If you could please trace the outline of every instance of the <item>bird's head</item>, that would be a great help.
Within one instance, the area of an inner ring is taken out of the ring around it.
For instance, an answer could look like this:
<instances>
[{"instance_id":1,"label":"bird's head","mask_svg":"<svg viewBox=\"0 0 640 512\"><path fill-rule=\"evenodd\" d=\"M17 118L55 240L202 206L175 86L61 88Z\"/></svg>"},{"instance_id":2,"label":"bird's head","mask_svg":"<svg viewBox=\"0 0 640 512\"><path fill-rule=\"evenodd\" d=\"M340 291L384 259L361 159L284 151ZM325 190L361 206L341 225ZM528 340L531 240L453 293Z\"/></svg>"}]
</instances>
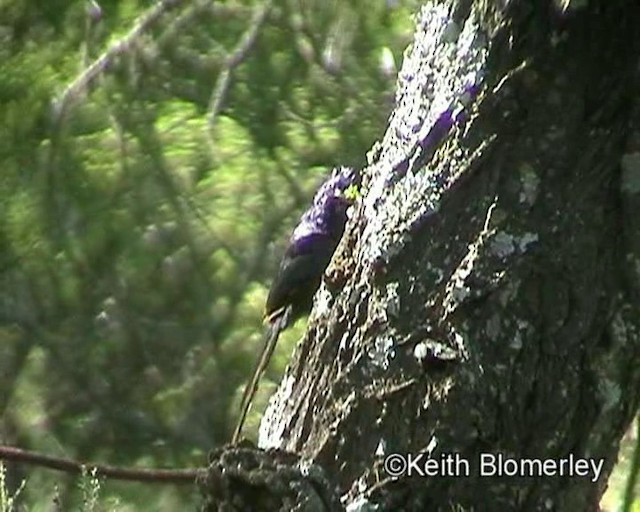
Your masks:
<instances>
[{"instance_id":1,"label":"bird's head","mask_svg":"<svg viewBox=\"0 0 640 512\"><path fill-rule=\"evenodd\" d=\"M347 217L346 211L354 202L357 197L357 189L355 185L351 184L344 188L336 187L331 194L327 195L325 200L321 207L323 220L328 232L333 233L337 231L342 231Z\"/></svg>"},{"instance_id":2,"label":"bird's head","mask_svg":"<svg viewBox=\"0 0 640 512\"><path fill-rule=\"evenodd\" d=\"M336 239L341 236L346 220L346 212L348 208L355 200L357 196L357 172L351 168L341 167L335 169L329 177L316 192L312 205L303 215L300 222L292 234L291 242L313 236L323 235Z\"/></svg>"}]
</instances>

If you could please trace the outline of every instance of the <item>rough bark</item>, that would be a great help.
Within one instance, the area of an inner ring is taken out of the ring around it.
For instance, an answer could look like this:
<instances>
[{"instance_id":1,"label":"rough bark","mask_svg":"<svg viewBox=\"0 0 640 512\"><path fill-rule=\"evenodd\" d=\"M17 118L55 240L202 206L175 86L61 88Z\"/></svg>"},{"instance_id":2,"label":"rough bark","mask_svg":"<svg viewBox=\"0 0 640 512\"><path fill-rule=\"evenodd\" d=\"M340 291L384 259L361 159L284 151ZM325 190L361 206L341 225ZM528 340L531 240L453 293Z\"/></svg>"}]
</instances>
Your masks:
<instances>
[{"instance_id":1,"label":"rough bark","mask_svg":"<svg viewBox=\"0 0 640 512\"><path fill-rule=\"evenodd\" d=\"M311 466L322 472L326 487L354 510L432 510L597 510L623 433L638 408L640 397L640 92L640 7L636 0L475 2L460 0L425 5L418 16L415 43L406 56L398 81L397 102L384 139L370 154L361 197L318 295L307 331L261 424L260 446L296 453L290 466L303 475ZM484 452L519 459L559 460L567 457L604 459L603 473L595 483L590 477L483 477L476 463ZM450 453L470 462L469 476L390 476L383 463L391 453L429 456L439 462ZM203 487L211 510L234 500L217 500L211 487ZM335 501L325 497L319 509L300 504L302 510L333 509Z\"/></svg>"}]
</instances>

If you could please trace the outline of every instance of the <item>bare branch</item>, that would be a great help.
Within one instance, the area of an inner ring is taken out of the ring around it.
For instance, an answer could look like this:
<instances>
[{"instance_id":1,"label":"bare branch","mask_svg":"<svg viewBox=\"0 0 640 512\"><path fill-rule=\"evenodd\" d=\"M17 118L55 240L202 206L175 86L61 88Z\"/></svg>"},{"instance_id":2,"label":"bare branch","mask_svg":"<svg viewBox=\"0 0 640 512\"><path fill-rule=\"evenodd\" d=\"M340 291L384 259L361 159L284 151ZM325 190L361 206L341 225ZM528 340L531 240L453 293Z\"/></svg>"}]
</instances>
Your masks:
<instances>
[{"instance_id":1,"label":"bare branch","mask_svg":"<svg viewBox=\"0 0 640 512\"><path fill-rule=\"evenodd\" d=\"M222 106L231 78L231 72L246 58L256 39L259 31L263 24L271 8L272 4L272 0L268 0L263 4L256 8L250 24L239 43L227 58L225 63L220 73L209 102L208 114L207 118L209 126L209 132L212 133L216 118Z\"/></svg>"},{"instance_id":2,"label":"bare branch","mask_svg":"<svg viewBox=\"0 0 640 512\"><path fill-rule=\"evenodd\" d=\"M115 57L130 52L135 41L160 19L162 15L182 4L185 0L160 0L156 5L137 19L132 29L123 37L113 42L108 49L104 52L78 75L65 89L61 96L54 103L55 116L60 119L64 116L72 101L77 99L84 90L111 65Z\"/></svg>"},{"instance_id":3,"label":"bare branch","mask_svg":"<svg viewBox=\"0 0 640 512\"><path fill-rule=\"evenodd\" d=\"M169 483L183 485L196 483L196 479L203 473L204 468L171 469L139 468L130 468L84 463L72 459L55 457L6 445L0 445L0 460L4 460L34 465L71 474L81 474L85 471L95 471L96 475L118 480L146 482Z\"/></svg>"}]
</instances>

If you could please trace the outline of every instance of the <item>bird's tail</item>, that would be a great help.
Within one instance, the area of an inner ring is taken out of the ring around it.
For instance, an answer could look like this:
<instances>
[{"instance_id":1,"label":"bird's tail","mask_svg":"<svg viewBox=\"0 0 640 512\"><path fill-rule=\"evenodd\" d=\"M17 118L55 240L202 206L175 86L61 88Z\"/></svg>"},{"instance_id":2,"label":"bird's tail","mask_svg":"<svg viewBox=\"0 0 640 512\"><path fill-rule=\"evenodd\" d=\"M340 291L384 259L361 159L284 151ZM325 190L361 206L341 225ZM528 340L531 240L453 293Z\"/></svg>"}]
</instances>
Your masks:
<instances>
[{"instance_id":1,"label":"bird's tail","mask_svg":"<svg viewBox=\"0 0 640 512\"><path fill-rule=\"evenodd\" d=\"M242 429L258 386L259 381L267 366L270 360L276 345L280 332L286 327L289 320L291 305L283 313L268 324L263 337L263 346L255 365L251 378L244 391L241 404L240 414L233 435L231 442L235 444L239 441Z\"/></svg>"}]
</instances>

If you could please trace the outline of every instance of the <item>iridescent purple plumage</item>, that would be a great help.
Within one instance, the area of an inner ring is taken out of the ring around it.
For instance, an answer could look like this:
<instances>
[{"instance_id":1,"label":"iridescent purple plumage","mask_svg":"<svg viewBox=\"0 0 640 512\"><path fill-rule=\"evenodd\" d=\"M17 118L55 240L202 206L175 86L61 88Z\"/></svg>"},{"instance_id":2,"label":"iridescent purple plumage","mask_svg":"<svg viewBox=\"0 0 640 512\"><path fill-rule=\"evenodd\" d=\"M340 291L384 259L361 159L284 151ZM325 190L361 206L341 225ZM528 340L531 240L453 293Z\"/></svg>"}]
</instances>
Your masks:
<instances>
[{"instance_id":1,"label":"iridescent purple plumage","mask_svg":"<svg viewBox=\"0 0 640 512\"><path fill-rule=\"evenodd\" d=\"M334 169L331 175L322 185L315 194L312 205L302 216L300 221L294 230L289 241L291 245L304 244L307 240L322 236L334 237L341 235L346 219L346 208L349 202L344 196L344 191L351 185L355 183L356 174L353 169L344 167Z\"/></svg>"},{"instance_id":2,"label":"iridescent purple plumage","mask_svg":"<svg viewBox=\"0 0 640 512\"><path fill-rule=\"evenodd\" d=\"M291 236L277 275L273 282L266 302L265 317L270 321L279 316L289 309L287 316L292 319L304 313L310 309L313 296L319 285L322 276L342 235L346 221L346 211L351 201L344 194L345 190L357 182L357 172L350 168L336 168L315 194L311 207L303 214L300 221Z\"/></svg>"}]
</instances>

